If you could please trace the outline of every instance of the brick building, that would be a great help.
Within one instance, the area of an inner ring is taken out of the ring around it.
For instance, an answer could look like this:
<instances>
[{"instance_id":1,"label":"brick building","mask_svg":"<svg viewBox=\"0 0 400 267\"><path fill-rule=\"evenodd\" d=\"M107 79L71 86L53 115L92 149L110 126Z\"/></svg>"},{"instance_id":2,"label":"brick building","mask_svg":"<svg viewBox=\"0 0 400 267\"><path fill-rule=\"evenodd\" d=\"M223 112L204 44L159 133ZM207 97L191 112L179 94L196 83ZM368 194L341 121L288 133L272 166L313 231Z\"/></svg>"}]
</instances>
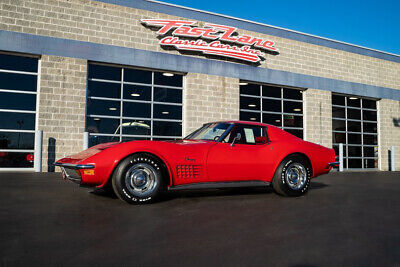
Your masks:
<instances>
[{"instance_id":1,"label":"brick building","mask_svg":"<svg viewBox=\"0 0 400 267\"><path fill-rule=\"evenodd\" d=\"M389 170L389 148L395 145L400 153L400 56L258 23L149 0L1 0L0 5L0 170L33 170L32 156L37 130L43 130L43 149L42 162L44 171L53 170L51 164L56 159L80 150L83 146L84 132L89 132L89 145L115 140L124 141L140 139L161 139L181 138L205 122L229 119L260 121L276 125L306 140L337 149L340 142L344 144L345 169L370 169ZM170 29L163 34L159 31L169 25ZM165 44L174 38L181 43ZM394 164L400 168L400 155ZM212 48L212 43L222 46Z\"/></svg>"}]
</instances>

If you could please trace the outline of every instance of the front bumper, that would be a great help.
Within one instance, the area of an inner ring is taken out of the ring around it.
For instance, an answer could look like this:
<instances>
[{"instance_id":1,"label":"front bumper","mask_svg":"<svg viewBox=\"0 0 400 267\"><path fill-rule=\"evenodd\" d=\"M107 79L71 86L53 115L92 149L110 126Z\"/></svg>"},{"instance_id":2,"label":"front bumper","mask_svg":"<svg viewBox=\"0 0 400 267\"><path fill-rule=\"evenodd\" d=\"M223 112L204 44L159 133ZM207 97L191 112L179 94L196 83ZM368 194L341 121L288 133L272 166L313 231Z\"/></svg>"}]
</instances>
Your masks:
<instances>
[{"instance_id":1,"label":"front bumper","mask_svg":"<svg viewBox=\"0 0 400 267\"><path fill-rule=\"evenodd\" d=\"M60 167L62 171L62 173L63 179L67 179L75 183L82 184L82 175L80 170L83 169L93 169L95 166L91 164L79 164L61 163L57 162L53 165Z\"/></svg>"}]
</instances>

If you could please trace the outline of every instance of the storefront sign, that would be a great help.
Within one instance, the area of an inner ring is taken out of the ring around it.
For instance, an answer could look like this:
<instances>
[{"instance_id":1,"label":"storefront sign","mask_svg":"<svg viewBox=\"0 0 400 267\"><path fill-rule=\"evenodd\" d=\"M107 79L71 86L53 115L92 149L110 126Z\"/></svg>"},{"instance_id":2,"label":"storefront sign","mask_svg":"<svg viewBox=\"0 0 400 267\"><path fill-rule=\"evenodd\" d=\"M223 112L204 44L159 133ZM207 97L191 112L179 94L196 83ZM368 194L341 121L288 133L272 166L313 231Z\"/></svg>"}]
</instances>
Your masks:
<instances>
[{"instance_id":1,"label":"storefront sign","mask_svg":"<svg viewBox=\"0 0 400 267\"><path fill-rule=\"evenodd\" d=\"M171 32L171 34L162 38L159 42L161 46L172 46L179 50L194 51L201 52L205 54L228 57L254 63L256 63L264 59L264 51L276 54L279 53L273 41L247 35L237 35L237 28L221 25L206 23L202 27L193 26L197 21L170 20L157 19L142 19L141 22L147 26L160 28L157 32L158 35L163 36ZM196 38L192 40L186 38Z\"/></svg>"}]
</instances>

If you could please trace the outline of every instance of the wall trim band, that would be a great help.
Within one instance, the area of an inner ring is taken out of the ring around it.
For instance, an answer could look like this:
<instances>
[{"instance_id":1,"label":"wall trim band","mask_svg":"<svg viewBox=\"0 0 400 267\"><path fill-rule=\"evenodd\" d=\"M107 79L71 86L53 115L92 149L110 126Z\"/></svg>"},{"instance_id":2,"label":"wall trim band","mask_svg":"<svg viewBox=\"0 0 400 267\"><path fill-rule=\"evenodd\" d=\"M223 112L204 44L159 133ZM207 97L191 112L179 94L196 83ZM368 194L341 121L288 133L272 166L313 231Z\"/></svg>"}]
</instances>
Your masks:
<instances>
[{"instance_id":1,"label":"wall trim band","mask_svg":"<svg viewBox=\"0 0 400 267\"><path fill-rule=\"evenodd\" d=\"M384 98L400 101L400 90L345 81L283 71L256 67L235 63L226 62L217 60L198 58L189 56L170 54L116 46L93 43L52 37L43 36L0 30L0 50L11 52L34 54L39 55L50 55L74 58L86 59L86 60L164 70L207 74L241 79L250 81L297 87L318 89L340 93L364 96L374 98Z\"/></svg>"}]
</instances>

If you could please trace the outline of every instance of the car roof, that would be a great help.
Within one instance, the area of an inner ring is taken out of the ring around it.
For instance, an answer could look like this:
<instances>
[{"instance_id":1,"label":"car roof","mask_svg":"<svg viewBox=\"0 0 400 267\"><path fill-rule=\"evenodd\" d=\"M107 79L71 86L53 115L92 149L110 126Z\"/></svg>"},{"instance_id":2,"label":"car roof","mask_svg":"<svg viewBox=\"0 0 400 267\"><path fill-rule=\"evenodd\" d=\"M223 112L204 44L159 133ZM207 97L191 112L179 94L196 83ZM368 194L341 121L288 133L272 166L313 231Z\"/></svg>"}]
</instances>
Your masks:
<instances>
[{"instance_id":1,"label":"car roof","mask_svg":"<svg viewBox=\"0 0 400 267\"><path fill-rule=\"evenodd\" d=\"M270 127L274 127L276 126L271 126L273 125L257 122L246 121L234 120L228 120L226 121L221 121L209 122L212 123L227 123L244 124L253 125Z\"/></svg>"}]
</instances>

